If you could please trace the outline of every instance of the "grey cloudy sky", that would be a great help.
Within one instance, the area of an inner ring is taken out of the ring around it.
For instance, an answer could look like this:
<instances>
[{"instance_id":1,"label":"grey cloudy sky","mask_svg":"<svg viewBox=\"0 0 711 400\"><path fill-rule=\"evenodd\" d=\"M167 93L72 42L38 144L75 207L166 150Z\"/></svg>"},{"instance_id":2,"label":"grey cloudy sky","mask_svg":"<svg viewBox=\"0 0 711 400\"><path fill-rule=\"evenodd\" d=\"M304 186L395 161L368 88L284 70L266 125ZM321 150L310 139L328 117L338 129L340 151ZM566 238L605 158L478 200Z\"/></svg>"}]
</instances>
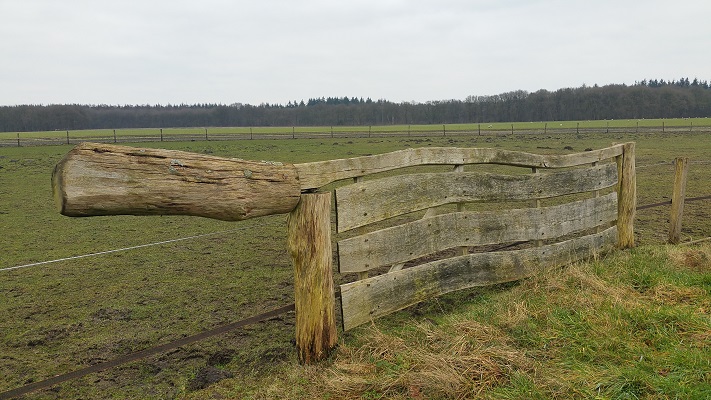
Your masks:
<instances>
[{"instance_id":1,"label":"grey cloudy sky","mask_svg":"<svg viewBox=\"0 0 711 400\"><path fill-rule=\"evenodd\" d=\"M711 80L711 1L705 0L593 0L329 0L193 1L171 0L0 0L0 105L76 103L87 104L278 103L324 96L384 98L395 102L462 99L469 95L488 95L521 89L531 91L597 84L628 83L647 78L677 79L683 77Z\"/></svg>"}]
</instances>

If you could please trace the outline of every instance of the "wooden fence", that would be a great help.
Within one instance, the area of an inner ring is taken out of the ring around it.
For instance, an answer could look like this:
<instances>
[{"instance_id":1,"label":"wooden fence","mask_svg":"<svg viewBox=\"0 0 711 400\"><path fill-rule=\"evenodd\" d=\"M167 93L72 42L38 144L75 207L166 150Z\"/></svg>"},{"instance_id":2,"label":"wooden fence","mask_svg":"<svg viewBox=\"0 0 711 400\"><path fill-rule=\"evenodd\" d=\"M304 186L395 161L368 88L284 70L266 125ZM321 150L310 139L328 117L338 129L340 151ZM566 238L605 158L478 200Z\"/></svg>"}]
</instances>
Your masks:
<instances>
[{"instance_id":1,"label":"wooden fence","mask_svg":"<svg viewBox=\"0 0 711 400\"><path fill-rule=\"evenodd\" d=\"M300 360L306 364L324 358L336 344L337 337L333 267L331 204L335 197L336 235L345 235L336 242L339 272L357 274L359 280L340 286L343 329L348 329L429 298L460 289L517 280L554 265L562 265L595 254L614 244L623 249L634 245L633 226L636 204L634 143L619 144L604 149L566 155L542 155L494 149L458 148L426 148L402 150L386 154L292 165L221 158L184 152L87 143L75 147L54 169L53 186L60 211L67 216L176 214L235 220L288 212L288 245L295 270L296 341ZM478 164L494 164L524 168L523 173L483 173L476 170ZM533 247L487 253L470 249L528 241ZM504 203L516 201L517 207L491 211L467 210L485 202ZM448 172L410 171L417 166L452 166ZM415 260L449 251L449 257L419 263ZM353 183L328 190L322 188L346 179ZM369 272L385 268L387 273L368 277ZM437 213L451 205L451 212Z\"/></svg>"},{"instance_id":2,"label":"wooden fence","mask_svg":"<svg viewBox=\"0 0 711 400\"><path fill-rule=\"evenodd\" d=\"M627 120L609 121L603 126L600 121L587 121L583 122L569 121L554 123L537 122L450 124L379 126L346 127L342 126L308 127L285 126L281 127L225 127L161 128L73 130L32 132L0 132L0 147L18 147L78 144L82 142L111 143L117 144L128 143L191 141L215 141L297 139L409 137L455 137L492 136L520 134L587 134L602 133L609 134L632 133L636 134L674 132L678 133L711 131L711 127L705 121L692 121L673 122L650 125L651 121L636 122Z\"/></svg>"}]
</instances>

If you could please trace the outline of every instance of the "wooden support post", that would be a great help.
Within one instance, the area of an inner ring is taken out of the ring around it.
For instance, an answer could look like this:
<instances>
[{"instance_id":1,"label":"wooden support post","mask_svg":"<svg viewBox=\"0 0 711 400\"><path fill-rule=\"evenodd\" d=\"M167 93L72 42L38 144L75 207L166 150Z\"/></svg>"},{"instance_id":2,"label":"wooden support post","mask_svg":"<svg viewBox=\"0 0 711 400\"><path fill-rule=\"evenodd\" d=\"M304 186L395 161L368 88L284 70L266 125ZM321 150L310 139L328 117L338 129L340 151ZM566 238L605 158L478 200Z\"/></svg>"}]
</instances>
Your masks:
<instances>
[{"instance_id":1,"label":"wooden support post","mask_svg":"<svg viewBox=\"0 0 711 400\"><path fill-rule=\"evenodd\" d=\"M618 247L623 248L627 248L634 247L634 221L636 210L636 183L635 160L635 142L624 143L623 150L623 154L617 157L618 173L619 184L618 191L618 219L617 223L618 231Z\"/></svg>"},{"instance_id":2,"label":"wooden support post","mask_svg":"<svg viewBox=\"0 0 711 400\"><path fill-rule=\"evenodd\" d=\"M295 271L296 344L299 361L304 364L311 364L327 357L336 344L337 336L335 320L335 299L332 269L331 228L330 218L331 206L331 192L303 194L297 207L288 215L288 245Z\"/></svg>"},{"instance_id":3,"label":"wooden support post","mask_svg":"<svg viewBox=\"0 0 711 400\"><path fill-rule=\"evenodd\" d=\"M115 143L117 143L116 129L113 129L114 144Z\"/></svg>"},{"instance_id":4,"label":"wooden support post","mask_svg":"<svg viewBox=\"0 0 711 400\"><path fill-rule=\"evenodd\" d=\"M361 271L357 273L357 280L361 280L366 279L369 277L369 273L366 269L366 271ZM352 178L354 183L358 183L363 181L363 177L361 176L357 176ZM360 227L359 229L358 227L359 234L365 234L366 232L364 228Z\"/></svg>"},{"instance_id":5,"label":"wooden support post","mask_svg":"<svg viewBox=\"0 0 711 400\"><path fill-rule=\"evenodd\" d=\"M18 131L17 136L17 147L21 147L20 142L20 134Z\"/></svg>"},{"instance_id":6,"label":"wooden support post","mask_svg":"<svg viewBox=\"0 0 711 400\"><path fill-rule=\"evenodd\" d=\"M685 197L688 167L688 158L675 158L675 177L673 191L671 210L668 242L672 244L678 244L680 241L680 236L682 225L682 220Z\"/></svg>"},{"instance_id":7,"label":"wooden support post","mask_svg":"<svg viewBox=\"0 0 711 400\"><path fill-rule=\"evenodd\" d=\"M208 134L208 128L204 128L205 130L205 140L208 141L209 141Z\"/></svg>"},{"instance_id":8,"label":"wooden support post","mask_svg":"<svg viewBox=\"0 0 711 400\"><path fill-rule=\"evenodd\" d=\"M595 198L599 198L600 196L600 190L596 190L593 192ZM596 228L596 233L599 233L603 231L602 227L598 225ZM594 162L590 164L594 167L598 165L598 162Z\"/></svg>"},{"instance_id":9,"label":"wooden support post","mask_svg":"<svg viewBox=\"0 0 711 400\"><path fill-rule=\"evenodd\" d=\"M163 128L160 128L160 141L163 142Z\"/></svg>"},{"instance_id":10,"label":"wooden support post","mask_svg":"<svg viewBox=\"0 0 711 400\"><path fill-rule=\"evenodd\" d=\"M66 144L69 145L70 143L69 132L67 129L66 134Z\"/></svg>"}]
</instances>

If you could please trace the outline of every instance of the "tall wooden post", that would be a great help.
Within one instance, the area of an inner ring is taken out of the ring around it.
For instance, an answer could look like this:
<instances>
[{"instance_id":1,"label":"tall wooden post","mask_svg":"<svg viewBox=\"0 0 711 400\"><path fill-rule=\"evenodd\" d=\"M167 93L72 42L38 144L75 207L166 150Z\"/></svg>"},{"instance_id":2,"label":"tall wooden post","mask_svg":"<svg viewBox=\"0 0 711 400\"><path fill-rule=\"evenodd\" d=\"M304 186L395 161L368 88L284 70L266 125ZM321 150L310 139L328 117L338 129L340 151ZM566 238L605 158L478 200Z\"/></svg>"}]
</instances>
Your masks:
<instances>
[{"instance_id":1,"label":"tall wooden post","mask_svg":"<svg viewBox=\"0 0 711 400\"><path fill-rule=\"evenodd\" d=\"M335 346L337 339L335 319L335 299L332 269L331 226L330 220L331 204L331 192L321 193L303 194L297 207L288 215L288 245L295 271L296 344L299 362L309 364L326 358Z\"/></svg>"},{"instance_id":2,"label":"tall wooden post","mask_svg":"<svg viewBox=\"0 0 711 400\"><path fill-rule=\"evenodd\" d=\"M636 182L635 159L635 142L624 143L623 150L623 154L617 157L618 173L619 184L618 191L618 219L617 223L618 231L618 246L621 248L627 248L634 247L634 222L636 210Z\"/></svg>"},{"instance_id":3,"label":"tall wooden post","mask_svg":"<svg viewBox=\"0 0 711 400\"><path fill-rule=\"evenodd\" d=\"M682 220L685 197L688 167L688 158L675 158L675 174L670 219L670 225L668 242L672 244L678 244L680 241L680 236L682 225Z\"/></svg>"}]
</instances>

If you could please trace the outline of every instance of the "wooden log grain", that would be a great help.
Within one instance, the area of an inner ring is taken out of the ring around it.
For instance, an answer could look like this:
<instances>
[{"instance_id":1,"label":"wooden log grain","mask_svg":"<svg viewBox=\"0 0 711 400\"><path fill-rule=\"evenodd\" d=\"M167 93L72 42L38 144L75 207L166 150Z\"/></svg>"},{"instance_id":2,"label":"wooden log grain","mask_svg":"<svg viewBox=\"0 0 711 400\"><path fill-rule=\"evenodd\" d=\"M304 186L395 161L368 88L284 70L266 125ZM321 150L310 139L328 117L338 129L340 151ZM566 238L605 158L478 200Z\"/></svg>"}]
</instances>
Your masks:
<instances>
[{"instance_id":1,"label":"wooden log grain","mask_svg":"<svg viewBox=\"0 0 711 400\"><path fill-rule=\"evenodd\" d=\"M500 212L459 212L440 215L411 222L339 241L338 248L339 273L351 273L365 271L383 266L401 263L443 250L461 246L475 246L520 241L551 239L593 228L614 221L617 216L617 194L613 192L601 197L577 201L556 206L537 208L511 209Z\"/></svg>"},{"instance_id":2,"label":"wooden log grain","mask_svg":"<svg viewBox=\"0 0 711 400\"><path fill-rule=\"evenodd\" d=\"M299 201L300 189L297 172L293 165L232 159L172 150L146 149L106 144L82 143L70 151L55 167L52 179L55 199L60 212L66 216L133 215L192 215L232 221L274 214L290 212Z\"/></svg>"},{"instance_id":3,"label":"wooden log grain","mask_svg":"<svg viewBox=\"0 0 711 400\"><path fill-rule=\"evenodd\" d=\"M603 251L617 239L617 227L613 226L602 232L546 246L505 252L477 253L441 260L347 284L341 285L343 329L348 330L379 317L383 316L417 303L449 292L477 286L482 286L512 281L527 277L551 267L568 264L589 257L596 252Z\"/></svg>"},{"instance_id":4,"label":"wooden log grain","mask_svg":"<svg viewBox=\"0 0 711 400\"><path fill-rule=\"evenodd\" d=\"M296 164L294 165L298 171L302 189L308 189L317 188L335 181L418 165L454 165L477 164L498 164L542 168L559 168L575 166L598 162L618 156L622 154L622 145L615 145L607 148L565 155L544 155L515 151L487 148L470 148L436 147L406 149L378 155Z\"/></svg>"},{"instance_id":5,"label":"wooden log grain","mask_svg":"<svg viewBox=\"0 0 711 400\"><path fill-rule=\"evenodd\" d=\"M686 157L680 157L675 159L675 176L671 203L670 222L668 241L671 244L678 244L680 240L682 225L682 221L687 181L688 167L688 163L689 159Z\"/></svg>"},{"instance_id":6,"label":"wooden log grain","mask_svg":"<svg viewBox=\"0 0 711 400\"><path fill-rule=\"evenodd\" d=\"M591 191L607 188L617 183L617 171L614 164L608 163L597 166L528 175L507 175L463 172L459 173L426 173L394 176L350 185L336 189L337 213L337 230L341 232L406 213L451 203L482 201L505 201L538 199Z\"/></svg>"},{"instance_id":7,"label":"wooden log grain","mask_svg":"<svg viewBox=\"0 0 711 400\"><path fill-rule=\"evenodd\" d=\"M288 215L288 246L295 272L295 284L296 340L298 357L301 363L308 364L324 359L335 345L337 340L335 317L335 301L332 267L331 226L330 222L331 208L331 192L325 193L303 194L297 207Z\"/></svg>"},{"instance_id":8,"label":"wooden log grain","mask_svg":"<svg viewBox=\"0 0 711 400\"><path fill-rule=\"evenodd\" d=\"M618 172L619 176L618 197L618 218L617 222L618 230L618 248L633 248L635 244L634 233L634 221L636 214L636 207L637 203L636 192L635 144L634 142L624 144L622 155L617 157Z\"/></svg>"}]
</instances>

